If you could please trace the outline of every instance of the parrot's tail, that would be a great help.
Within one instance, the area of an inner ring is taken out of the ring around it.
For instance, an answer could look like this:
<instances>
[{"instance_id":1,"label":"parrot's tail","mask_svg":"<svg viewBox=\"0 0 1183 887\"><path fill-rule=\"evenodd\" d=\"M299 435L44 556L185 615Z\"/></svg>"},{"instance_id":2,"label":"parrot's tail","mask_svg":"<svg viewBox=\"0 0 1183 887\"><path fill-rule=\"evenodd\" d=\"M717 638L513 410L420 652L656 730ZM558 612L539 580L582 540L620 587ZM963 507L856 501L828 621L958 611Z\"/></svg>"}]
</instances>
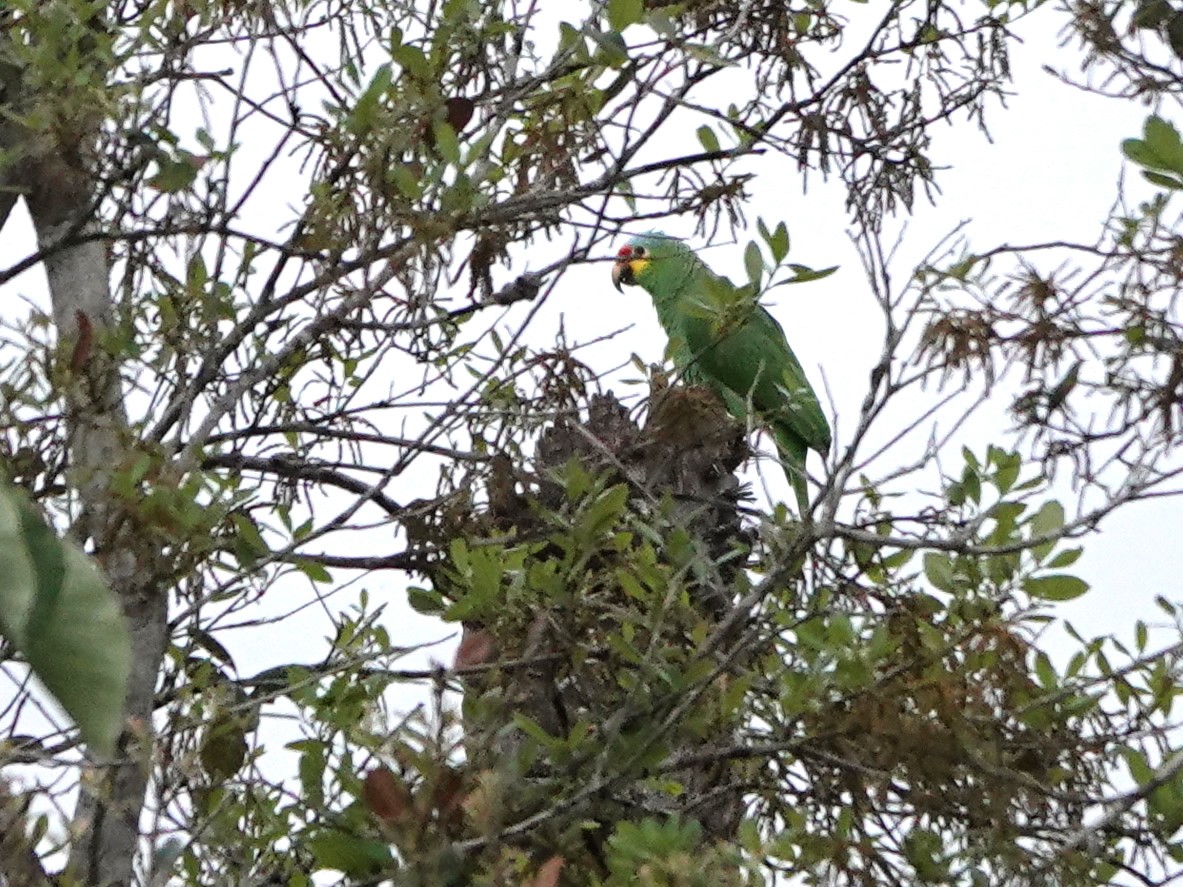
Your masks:
<instances>
[{"instance_id":1,"label":"parrot's tail","mask_svg":"<svg viewBox=\"0 0 1183 887\"><path fill-rule=\"evenodd\" d=\"M772 431L786 476L795 493L799 510L799 516L803 519L810 505L807 487L805 465L808 446L800 436L781 426L774 425Z\"/></svg>"}]
</instances>

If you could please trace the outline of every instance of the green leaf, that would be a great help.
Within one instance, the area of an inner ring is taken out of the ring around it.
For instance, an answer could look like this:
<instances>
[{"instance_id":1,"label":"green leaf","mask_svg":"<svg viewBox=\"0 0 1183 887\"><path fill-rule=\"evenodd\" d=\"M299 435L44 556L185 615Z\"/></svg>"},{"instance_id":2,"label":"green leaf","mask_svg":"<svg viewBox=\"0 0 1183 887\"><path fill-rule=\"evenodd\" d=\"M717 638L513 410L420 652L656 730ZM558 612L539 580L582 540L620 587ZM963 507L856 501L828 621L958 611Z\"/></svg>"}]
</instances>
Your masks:
<instances>
[{"instance_id":1,"label":"green leaf","mask_svg":"<svg viewBox=\"0 0 1183 887\"><path fill-rule=\"evenodd\" d=\"M394 164L387 171L387 176L403 196L414 201L423 195L423 186L422 181L409 166L401 164Z\"/></svg>"},{"instance_id":2,"label":"green leaf","mask_svg":"<svg viewBox=\"0 0 1183 887\"><path fill-rule=\"evenodd\" d=\"M1154 777L1154 772L1146 758L1145 754L1138 749L1127 747L1120 750L1121 755L1125 760L1131 776L1140 786L1150 782Z\"/></svg>"},{"instance_id":3,"label":"green leaf","mask_svg":"<svg viewBox=\"0 0 1183 887\"><path fill-rule=\"evenodd\" d=\"M981 500L981 479L979 473L971 467L967 466L963 473L961 484L964 490L965 496L975 504L980 504Z\"/></svg>"},{"instance_id":4,"label":"green leaf","mask_svg":"<svg viewBox=\"0 0 1183 887\"><path fill-rule=\"evenodd\" d=\"M1131 26L1138 29L1156 29L1165 24L1172 14L1173 10L1168 0L1140 0L1131 19Z\"/></svg>"},{"instance_id":5,"label":"green leaf","mask_svg":"<svg viewBox=\"0 0 1183 887\"><path fill-rule=\"evenodd\" d=\"M601 31L591 31L591 38L602 50L597 60L610 67L619 68L628 62L628 44L617 30Z\"/></svg>"},{"instance_id":6,"label":"green leaf","mask_svg":"<svg viewBox=\"0 0 1183 887\"><path fill-rule=\"evenodd\" d=\"M1004 494L1010 490L1018 479L1021 468L1021 457L1017 454L1000 454L996 456L995 461L997 468L994 479L1000 494Z\"/></svg>"},{"instance_id":7,"label":"green leaf","mask_svg":"<svg viewBox=\"0 0 1183 887\"><path fill-rule=\"evenodd\" d=\"M665 9L657 8L649 11L647 17L646 22L650 28L660 36L669 40L674 40L677 36L677 29L668 13Z\"/></svg>"},{"instance_id":8,"label":"green leaf","mask_svg":"<svg viewBox=\"0 0 1183 887\"><path fill-rule=\"evenodd\" d=\"M1127 139L1122 142L1122 150L1127 158L1146 169L1183 175L1183 142L1174 126L1157 115L1152 115L1145 121L1143 139ZM1170 187L1176 187L1169 178L1159 176L1155 183Z\"/></svg>"},{"instance_id":9,"label":"green leaf","mask_svg":"<svg viewBox=\"0 0 1183 887\"><path fill-rule=\"evenodd\" d=\"M1160 156L1171 160L1183 159L1183 143L1178 132L1173 125L1157 115L1151 115L1144 123L1144 139L1149 148Z\"/></svg>"},{"instance_id":10,"label":"green leaf","mask_svg":"<svg viewBox=\"0 0 1183 887\"><path fill-rule=\"evenodd\" d=\"M1167 41L1176 57L1183 58L1183 12L1178 11L1174 11L1167 21L1166 25Z\"/></svg>"},{"instance_id":11,"label":"green leaf","mask_svg":"<svg viewBox=\"0 0 1183 887\"><path fill-rule=\"evenodd\" d=\"M763 275L764 267L764 260L758 245L755 241L750 241L745 250L744 263L749 282L758 288Z\"/></svg>"},{"instance_id":12,"label":"green leaf","mask_svg":"<svg viewBox=\"0 0 1183 887\"><path fill-rule=\"evenodd\" d=\"M548 732L532 718L522 714L516 714L513 718L514 725L529 737L533 739L543 747L550 749L556 749L562 746L563 740L555 737Z\"/></svg>"},{"instance_id":13,"label":"green leaf","mask_svg":"<svg viewBox=\"0 0 1183 887\"><path fill-rule=\"evenodd\" d=\"M1062 406L1069 395L1078 383L1080 370L1084 361L1077 361L1049 393L1047 399L1047 405L1049 409L1056 409Z\"/></svg>"},{"instance_id":14,"label":"green leaf","mask_svg":"<svg viewBox=\"0 0 1183 887\"><path fill-rule=\"evenodd\" d=\"M233 777L241 768L246 758L248 747L246 725L242 718L231 714L223 714L214 719L206 728L199 750L199 759L205 772L213 784L221 784Z\"/></svg>"},{"instance_id":15,"label":"green leaf","mask_svg":"<svg viewBox=\"0 0 1183 887\"><path fill-rule=\"evenodd\" d=\"M722 67L728 67L735 64L723 56L711 46L687 42L682 45L682 49L692 58L705 63Z\"/></svg>"},{"instance_id":16,"label":"green leaf","mask_svg":"<svg viewBox=\"0 0 1183 887\"><path fill-rule=\"evenodd\" d=\"M1061 569L1071 565L1077 561L1082 554L1083 549L1078 547L1077 548L1067 549L1056 554L1045 566L1050 569Z\"/></svg>"},{"instance_id":17,"label":"green leaf","mask_svg":"<svg viewBox=\"0 0 1183 887\"><path fill-rule=\"evenodd\" d=\"M965 463L975 469L979 469L981 464L976 455L967 447L963 447L962 453Z\"/></svg>"},{"instance_id":18,"label":"green leaf","mask_svg":"<svg viewBox=\"0 0 1183 887\"><path fill-rule=\"evenodd\" d=\"M622 484L610 487L598 495L595 500L584 509L579 518L578 529L592 538L596 538L615 525L627 505L629 493L628 487Z\"/></svg>"},{"instance_id":19,"label":"green leaf","mask_svg":"<svg viewBox=\"0 0 1183 887\"><path fill-rule=\"evenodd\" d=\"M1153 184L1172 190L1183 190L1183 179L1161 173L1143 169L1142 174L1144 178Z\"/></svg>"},{"instance_id":20,"label":"green leaf","mask_svg":"<svg viewBox=\"0 0 1183 887\"><path fill-rule=\"evenodd\" d=\"M817 270L811 268L800 264L790 264L788 267L794 272L794 276L783 283L792 284L805 283L823 279L831 275L837 271L840 266L832 266L828 268Z\"/></svg>"},{"instance_id":21,"label":"green leaf","mask_svg":"<svg viewBox=\"0 0 1183 887\"><path fill-rule=\"evenodd\" d=\"M704 149L709 152L716 152L720 151L720 145L717 136L711 127L706 124L698 128L697 133L698 138Z\"/></svg>"},{"instance_id":22,"label":"green leaf","mask_svg":"<svg viewBox=\"0 0 1183 887\"><path fill-rule=\"evenodd\" d=\"M340 831L324 831L309 838L305 846L312 855L317 869L327 869L339 871L354 879L373 879L380 873L393 867L394 862L389 847L381 841L359 837Z\"/></svg>"},{"instance_id":23,"label":"green leaf","mask_svg":"<svg viewBox=\"0 0 1183 887\"><path fill-rule=\"evenodd\" d=\"M305 575L314 582L319 583L327 583L331 581L331 574L325 566L317 561L310 559L302 559L297 564L298 569Z\"/></svg>"},{"instance_id":24,"label":"green leaf","mask_svg":"<svg viewBox=\"0 0 1183 887\"><path fill-rule=\"evenodd\" d=\"M1035 671L1041 686L1045 689L1050 690L1057 689L1059 685L1059 678L1055 669L1046 653L1039 651L1036 656L1035 663Z\"/></svg>"},{"instance_id":25,"label":"green leaf","mask_svg":"<svg viewBox=\"0 0 1183 887\"><path fill-rule=\"evenodd\" d=\"M922 883L934 883L947 880L950 865L943 859L943 848L940 836L935 832L921 828L913 828L906 837L903 846L905 859L915 870L917 876Z\"/></svg>"},{"instance_id":26,"label":"green leaf","mask_svg":"<svg viewBox=\"0 0 1183 887\"><path fill-rule=\"evenodd\" d=\"M1072 600L1081 596L1089 590L1089 584L1080 578L1065 574L1054 574L1046 576L1029 578L1024 581L1024 590L1033 597L1054 602L1059 602Z\"/></svg>"},{"instance_id":27,"label":"green leaf","mask_svg":"<svg viewBox=\"0 0 1183 887\"><path fill-rule=\"evenodd\" d=\"M436 147L442 159L453 166L459 166L461 158L460 147L456 131L446 121L436 121L432 124Z\"/></svg>"},{"instance_id":28,"label":"green leaf","mask_svg":"<svg viewBox=\"0 0 1183 887\"><path fill-rule=\"evenodd\" d=\"M779 222L771 237L767 241L774 260L779 265L785 258L788 254L790 249L790 239L786 224L783 222Z\"/></svg>"},{"instance_id":29,"label":"green leaf","mask_svg":"<svg viewBox=\"0 0 1183 887\"><path fill-rule=\"evenodd\" d=\"M318 741L311 741L304 747L298 763L298 772L304 796L312 807L318 808L324 804L324 788L323 783L326 764L325 748L323 743Z\"/></svg>"},{"instance_id":30,"label":"green leaf","mask_svg":"<svg viewBox=\"0 0 1183 887\"><path fill-rule=\"evenodd\" d=\"M1029 526L1031 537L1036 538L1059 534L1065 524L1065 513L1062 505L1056 501L1050 501L1045 503L1035 515L1030 519ZM1041 561L1049 555L1059 539L1053 539L1033 547L1033 555L1037 561Z\"/></svg>"},{"instance_id":31,"label":"green leaf","mask_svg":"<svg viewBox=\"0 0 1183 887\"><path fill-rule=\"evenodd\" d=\"M1122 153L1130 160L1140 165L1147 166L1156 165L1158 160L1151 151L1148 145L1141 139L1130 138L1122 141L1121 146Z\"/></svg>"},{"instance_id":32,"label":"green leaf","mask_svg":"<svg viewBox=\"0 0 1183 887\"><path fill-rule=\"evenodd\" d=\"M441 594L436 590L417 587L408 587L407 593L408 604L417 612L425 615L439 615L446 609L446 605Z\"/></svg>"},{"instance_id":33,"label":"green leaf","mask_svg":"<svg viewBox=\"0 0 1183 887\"><path fill-rule=\"evenodd\" d=\"M414 80L425 81L431 79L431 66L425 53L419 47L407 44L401 44L396 48L392 48L391 56Z\"/></svg>"},{"instance_id":34,"label":"green leaf","mask_svg":"<svg viewBox=\"0 0 1183 887\"><path fill-rule=\"evenodd\" d=\"M925 553L923 561L925 576L932 585L939 590L946 591L954 590L956 581L951 559L947 555L936 552Z\"/></svg>"},{"instance_id":35,"label":"green leaf","mask_svg":"<svg viewBox=\"0 0 1183 887\"><path fill-rule=\"evenodd\" d=\"M86 742L97 754L112 754L122 727L123 704L131 660L130 640L119 603L87 556L72 545L59 540L24 498L8 487L0 487L0 631L23 653L33 671L78 726Z\"/></svg>"},{"instance_id":36,"label":"green leaf","mask_svg":"<svg viewBox=\"0 0 1183 887\"><path fill-rule=\"evenodd\" d=\"M199 158L182 152L179 159L163 159L159 161L159 171L147 180L146 184L150 187L163 193L179 193L187 190L193 185L204 162L204 158Z\"/></svg>"},{"instance_id":37,"label":"green leaf","mask_svg":"<svg viewBox=\"0 0 1183 887\"><path fill-rule=\"evenodd\" d=\"M381 100L392 83L392 72L390 64L383 64L377 70L371 82L364 92L359 96L349 117L347 123L350 130L356 133L361 133L369 130L373 123Z\"/></svg>"},{"instance_id":38,"label":"green leaf","mask_svg":"<svg viewBox=\"0 0 1183 887\"><path fill-rule=\"evenodd\" d=\"M644 5L643 0L609 0L606 10L609 26L612 30L620 31L640 21L644 12Z\"/></svg>"}]
</instances>

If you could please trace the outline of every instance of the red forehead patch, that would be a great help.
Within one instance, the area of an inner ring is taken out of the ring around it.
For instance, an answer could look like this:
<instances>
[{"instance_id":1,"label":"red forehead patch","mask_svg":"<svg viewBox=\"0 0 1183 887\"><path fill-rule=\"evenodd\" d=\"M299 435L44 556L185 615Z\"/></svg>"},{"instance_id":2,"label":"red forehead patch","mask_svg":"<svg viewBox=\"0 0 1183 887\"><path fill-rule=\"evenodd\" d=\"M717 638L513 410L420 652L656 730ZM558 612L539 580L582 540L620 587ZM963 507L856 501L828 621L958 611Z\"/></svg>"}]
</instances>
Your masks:
<instances>
[{"instance_id":1,"label":"red forehead patch","mask_svg":"<svg viewBox=\"0 0 1183 887\"><path fill-rule=\"evenodd\" d=\"M618 257L626 258L631 256L633 253L633 249L631 246L625 245L618 250Z\"/></svg>"}]
</instances>

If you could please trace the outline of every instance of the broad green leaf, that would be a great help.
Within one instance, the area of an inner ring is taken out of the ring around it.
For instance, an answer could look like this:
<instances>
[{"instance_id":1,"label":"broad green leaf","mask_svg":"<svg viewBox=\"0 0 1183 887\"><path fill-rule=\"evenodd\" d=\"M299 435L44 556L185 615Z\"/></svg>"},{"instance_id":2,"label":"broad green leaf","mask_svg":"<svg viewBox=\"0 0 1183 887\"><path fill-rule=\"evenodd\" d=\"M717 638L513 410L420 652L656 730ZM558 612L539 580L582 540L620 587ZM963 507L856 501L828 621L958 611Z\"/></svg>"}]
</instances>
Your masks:
<instances>
[{"instance_id":1,"label":"broad green leaf","mask_svg":"<svg viewBox=\"0 0 1183 887\"><path fill-rule=\"evenodd\" d=\"M1077 548L1067 549L1056 554L1045 566L1050 569L1061 569L1071 565L1079 559L1083 550L1077 546Z\"/></svg>"},{"instance_id":2,"label":"broad green leaf","mask_svg":"<svg viewBox=\"0 0 1183 887\"><path fill-rule=\"evenodd\" d=\"M590 35L593 41L600 47L601 53L597 59L609 67L619 68L628 62L628 44L617 30L606 31L593 30Z\"/></svg>"},{"instance_id":3,"label":"broad green leaf","mask_svg":"<svg viewBox=\"0 0 1183 887\"><path fill-rule=\"evenodd\" d=\"M980 504L981 500L981 479L979 473L975 470L967 466L963 473L961 484L964 490L965 496L975 504Z\"/></svg>"},{"instance_id":4,"label":"broad green leaf","mask_svg":"<svg viewBox=\"0 0 1183 887\"><path fill-rule=\"evenodd\" d=\"M433 126L433 132L436 148L443 160L452 165L459 166L461 159L461 151L456 131L446 121L434 121Z\"/></svg>"},{"instance_id":5,"label":"broad green leaf","mask_svg":"<svg viewBox=\"0 0 1183 887\"><path fill-rule=\"evenodd\" d=\"M939 590L946 591L952 591L955 586L955 576L949 556L935 552L930 552L925 554L923 561L925 576L932 585Z\"/></svg>"},{"instance_id":6,"label":"broad green leaf","mask_svg":"<svg viewBox=\"0 0 1183 887\"><path fill-rule=\"evenodd\" d=\"M243 717L232 714L221 714L207 726L199 750L199 759L207 776L213 784L221 784L233 777L241 769L249 750L247 738L247 723Z\"/></svg>"},{"instance_id":7,"label":"broad green leaf","mask_svg":"<svg viewBox=\"0 0 1183 887\"><path fill-rule=\"evenodd\" d=\"M1021 458L1016 454L1004 454L996 458L997 468L994 479L1000 494L1004 494L1010 490L1018 479L1021 468Z\"/></svg>"},{"instance_id":8,"label":"broad green leaf","mask_svg":"<svg viewBox=\"0 0 1183 887\"><path fill-rule=\"evenodd\" d=\"M1142 751L1132 747L1121 748L1120 752L1127 764L1131 777L1140 785L1150 782L1154 776L1154 772Z\"/></svg>"},{"instance_id":9,"label":"broad green leaf","mask_svg":"<svg viewBox=\"0 0 1183 887\"><path fill-rule=\"evenodd\" d=\"M764 264L763 257L759 248L755 241L751 241L745 249L744 260L745 269L750 283L758 287L763 276Z\"/></svg>"},{"instance_id":10,"label":"broad green leaf","mask_svg":"<svg viewBox=\"0 0 1183 887\"><path fill-rule=\"evenodd\" d=\"M966 464L976 470L982 466L975 453L967 447L963 447L962 452L963 458Z\"/></svg>"},{"instance_id":11,"label":"broad green leaf","mask_svg":"<svg viewBox=\"0 0 1183 887\"><path fill-rule=\"evenodd\" d=\"M1069 395L1076 386L1079 380L1079 373L1084 361L1078 360L1048 394L1047 405L1050 410L1061 407Z\"/></svg>"},{"instance_id":12,"label":"broad green leaf","mask_svg":"<svg viewBox=\"0 0 1183 887\"><path fill-rule=\"evenodd\" d=\"M312 855L316 869L336 870L353 879L375 879L378 874L393 867L394 861L389 848L384 842L357 836L341 831L324 831L309 838L305 845Z\"/></svg>"},{"instance_id":13,"label":"broad green leaf","mask_svg":"<svg viewBox=\"0 0 1183 887\"><path fill-rule=\"evenodd\" d=\"M348 126L355 133L365 132L371 127L381 100L392 83L392 72L390 64L382 64L377 70L374 77L368 87L358 98L348 120Z\"/></svg>"},{"instance_id":14,"label":"broad green leaf","mask_svg":"<svg viewBox=\"0 0 1183 887\"><path fill-rule=\"evenodd\" d=\"M400 164L394 164L387 171L387 176L403 196L414 201L423 195L423 185L421 180L408 166Z\"/></svg>"},{"instance_id":15,"label":"broad green leaf","mask_svg":"<svg viewBox=\"0 0 1183 887\"><path fill-rule=\"evenodd\" d=\"M1183 15L1178 11L1174 11L1169 17L1166 23L1166 32L1167 42L1175 55L1179 58L1183 58Z\"/></svg>"},{"instance_id":16,"label":"broad green leaf","mask_svg":"<svg viewBox=\"0 0 1183 887\"><path fill-rule=\"evenodd\" d=\"M205 159L182 153L179 159L163 159L159 161L159 171L147 180L146 184L150 187L163 193L178 193L189 189L195 182Z\"/></svg>"},{"instance_id":17,"label":"broad green leaf","mask_svg":"<svg viewBox=\"0 0 1183 887\"><path fill-rule=\"evenodd\" d=\"M1033 597L1045 600L1059 602L1072 600L1081 596L1089 590L1089 584L1080 578L1064 574L1054 574L1046 576L1029 578L1024 581L1024 590Z\"/></svg>"},{"instance_id":18,"label":"broad green leaf","mask_svg":"<svg viewBox=\"0 0 1183 887\"><path fill-rule=\"evenodd\" d=\"M1140 0L1131 19L1131 26L1140 29L1156 29L1162 26L1171 18L1173 10L1168 0Z\"/></svg>"},{"instance_id":19,"label":"broad green leaf","mask_svg":"<svg viewBox=\"0 0 1183 887\"><path fill-rule=\"evenodd\" d=\"M1152 115L1144 123L1144 134L1145 142L1152 151L1159 156L1174 163L1183 162L1183 143L1178 132L1173 125L1156 115ZM1172 165L1171 169L1179 169Z\"/></svg>"},{"instance_id":20,"label":"broad green leaf","mask_svg":"<svg viewBox=\"0 0 1183 887\"><path fill-rule=\"evenodd\" d=\"M609 0L606 11L610 28L616 31L621 31L631 25L640 21L644 12L644 5L643 0Z\"/></svg>"},{"instance_id":21,"label":"broad green leaf","mask_svg":"<svg viewBox=\"0 0 1183 887\"><path fill-rule=\"evenodd\" d=\"M326 583L331 581L332 577L328 570L323 564L311 559L304 559L297 562L297 568L305 575L314 582L321 583Z\"/></svg>"},{"instance_id":22,"label":"broad green leaf","mask_svg":"<svg viewBox=\"0 0 1183 887\"><path fill-rule=\"evenodd\" d=\"M1040 651L1036 654L1035 663L1035 671L1041 685L1043 688L1050 690L1058 688L1059 684L1059 678L1055 669L1046 653Z\"/></svg>"},{"instance_id":23,"label":"broad green leaf","mask_svg":"<svg viewBox=\"0 0 1183 887\"><path fill-rule=\"evenodd\" d=\"M422 81L430 79L432 72L427 55L417 46L403 44L391 51L391 57L408 73L415 79ZM375 78L375 83L386 78L379 69L379 76Z\"/></svg>"},{"instance_id":24,"label":"broad green leaf","mask_svg":"<svg viewBox=\"0 0 1183 887\"><path fill-rule=\"evenodd\" d=\"M784 222L780 222L772 234L767 240L769 246L774 260L778 265L782 262L788 254L790 249L790 240L787 228Z\"/></svg>"},{"instance_id":25,"label":"broad green leaf","mask_svg":"<svg viewBox=\"0 0 1183 887\"><path fill-rule=\"evenodd\" d=\"M1148 170L1143 170L1142 174L1144 178L1153 184L1173 190L1183 190L1183 179L1173 176Z\"/></svg>"},{"instance_id":26,"label":"broad green leaf","mask_svg":"<svg viewBox=\"0 0 1183 887\"><path fill-rule=\"evenodd\" d=\"M934 883L947 880L949 866L944 857L941 837L935 832L921 828L913 828L904 840L904 857L915 870L918 878L924 883Z\"/></svg>"},{"instance_id":27,"label":"broad green leaf","mask_svg":"<svg viewBox=\"0 0 1183 887\"><path fill-rule=\"evenodd\" d=\"M698 138L704 149L709 152L718 152L721 148L717 137L714 131L708 125L704 125L698 128L697 133Z\"/></svg>"},{"instance_id":28,"label":"broad green leaf","mask_svg":"<svg viewBox=\"0 0 1183 887\"><path fill-rule=\"evenodd\" d=\"M446 605L440 593L436 590L412 586L407 589L408 604L417 612L426 615L439 615L446 609Z\"/></svg>"},{"instance_id":29,"label":"broad green leaf","mask_svg":"<svg viewBox=\"0 0 1183 887\"><path fill-rule=\"evenodd\" d=\"M89 746L98 754L112 754L121 729L124 698L131 660L130 640L119 603L87 556L72 545L58 539L29 503L9 487L0 486L0 631L22 652L35 674L75 722Z\"/></svg>"},{"instance_id":30,"label":"broad green leaf","mask_svg":"<svg viewBox=\"0 0 1183 887\"><path fill-rule=\"evenodd\" d=\"M578 528L592 538L597 537L615 525L628 503L629 489L624 485L615 485L602 492L583 511L579 518Z\"/></svg>"},{"instance_id":31,"label":"broad green leaf","mask_svg":"<svg viewBox=\"0 0 1183 887\"><path fill-rule=\"evenodd\" d=\"M1126 157L1135 163L1149 170L1158 171L1154 174L1146 173L1150 180L1165 187L1176 188L1180 186L1174 178L1162 176L1162 172L1183 174L1183 142L1174 126L1156 115L1152 115L1145 121L1143 139L1127 139L1122 142L1122 150Z\"/></svg>"},{"instance_id":32,"label":"broad green leaf","mask_svg":"<svg viewBox=\"0 0 1183 887\"><path fill-rule=\"evenodd\" d=\"M322 742L310 741L303 750L298 763L298 772L304 795L312 806L319 807L324 804L324 787L323 782L326 763L325 748Z\"/></svg>"},{"instance_id":33,"label":"broad green leaf","mask_svg":"<svg viewBox=\"0 0 1183 887\"><path fill-rule=\"evenodd\" d=\"M1044 504L1036 514L1032 516L1029 526L1031 536L1037 538L1057 534L1063 529L1065 522L1065 513L1062 505L1056 501L1049 501ZM1033 554L1037 561L1041 561L1049 555L1057 543L1056 538L1033 547Z\"/></svg>"}]
</instances>

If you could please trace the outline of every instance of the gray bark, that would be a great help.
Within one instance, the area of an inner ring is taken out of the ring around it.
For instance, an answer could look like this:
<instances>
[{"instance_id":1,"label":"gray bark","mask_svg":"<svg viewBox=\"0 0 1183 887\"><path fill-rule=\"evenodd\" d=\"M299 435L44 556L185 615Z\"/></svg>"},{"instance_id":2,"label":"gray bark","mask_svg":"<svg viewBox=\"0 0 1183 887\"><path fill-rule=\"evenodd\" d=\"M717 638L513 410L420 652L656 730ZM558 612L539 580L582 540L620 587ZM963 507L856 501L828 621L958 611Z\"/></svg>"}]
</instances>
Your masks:
<instances>
[{"instance_id":1,"label":"gray bark","mask_svg":"<svg viewBox=\"0 0 1183 887\"><path fill-rule=\"evenodd\" d=\"M24 186L40 249L46 252L45 266L59 339L79 355L80 343L89 337L89 350L72 364L70 389L67 393L71 485L78 491L83 513L74 534L92 543L93 552L122 603L132 637L133 661L125 707L125 730L116 761L108 762L103 776L80 794L75 820L80 831L70 853L70 870L94 887L131 884L139 835L139 820L148 783L153 705L158 673L167 640L167 590L154 579L158 552L145 548L146 536L134 532L134 522L108 494L111 475L127 464L133 446L121 388L118 361L103 348L104 334L115 321L109 285L110 270L104 241L96 240L61 246L72 233L90 234L97 223L88 218L93 200L89 177L54 155L33 166Z\"/></svg>"},{"instance_id":2,"label":"gray bark","mask_svg":"<svg viewBox=\"0 0 1183 887\"><path fill-rule=\"evenodd\" d=\"M0 62L0 232L19 198L20 156L27 150L28 132L3 112L16 106L16 98L20 83L20 71L15 65Z\"/></svg>"}]
</instances>

